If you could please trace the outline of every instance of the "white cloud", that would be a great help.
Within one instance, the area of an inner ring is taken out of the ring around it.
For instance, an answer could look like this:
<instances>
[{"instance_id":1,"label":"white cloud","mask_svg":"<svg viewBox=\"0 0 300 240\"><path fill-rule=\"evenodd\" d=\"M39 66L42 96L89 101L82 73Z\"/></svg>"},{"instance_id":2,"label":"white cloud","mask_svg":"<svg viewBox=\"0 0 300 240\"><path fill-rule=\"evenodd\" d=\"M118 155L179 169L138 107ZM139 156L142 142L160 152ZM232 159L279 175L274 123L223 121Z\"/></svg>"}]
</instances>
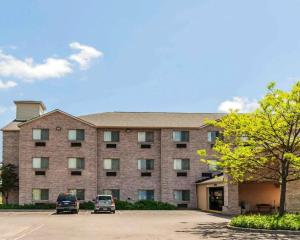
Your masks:
<instances>
[{"instance_id":1,"label":"white cloud","mask_svg":"<svg viewBox=\"0 0 300 240\"><path fill-rule=\"evenodd\" d=\"M255 110L258 106L258 102L255 100L250 101L248 98L240 97L233 97L233 99L224 101L219 105L218 110L218 111L228 113L226 112L230 112L230 110L237 110L242 113L250 112Z\"/></svg>"},{"instance_id":2,"label":"white cloud","mask_svg":"<svg viewBox=\"0 0 300 240\"><path fill-rule=\"evenodd\" d=\"M0 89L7 89L12 88L17 86L17 83L13 81L10 81L4 82L0 80Z\"/></svg>"},{"instance_id":3,"label":"white cloud","mask_svg":"<svg viewBox=\"0 0 300 240\"><path fill-rule=\"evenodd\" d=\"M7 54L0 50L0 77L9 77L25 81L29 81L42 80L53 78L60 78L73 72L75 67L71 61L79 62L80 69L83 70L87 69L93 59L101 57L104 54L91 46L83 45L77 42L73 42L68 46L72 49L79 50L79 52L63 58L51 57L46 58L43 62L39 63L35 63L32 58L21 59L16 57L12 55ZM11 80L6 83L0 82L0 88L7 88L11 87L16 86Z\"/></svg>"},{"instance_id":4,"label":"white cloud","mask_svg":"<svg viewBox=\"0 0 300 240\"><path fill-rule=\"evenodd\" d=\"M21 79L30 80L41 80L49 78L58 78L63 76L72 72L71 64L67 60L59 58L48 58L43 61L43 63L35 64L32 58L28 58L23 60L17 58L11 55L4 54L1 50L0 53L0 76L5 77L13 77Z\"/></svg>"},{"instance_id":5,"label":"white cloud","mask_svg":"<svg viewBox=\"0 0 300 240\"><path fill-rule=\"evenodd\" d=\"M84 70L88 68L92 59L98 58L103 56L103 53L92 47L91 46L83 45L77 42L73 42L69 44L70 48L77 50L81 50L77 54L73 54L68 58L78 63L79 63L81 69Z\"/></svg>"}]
</instances>

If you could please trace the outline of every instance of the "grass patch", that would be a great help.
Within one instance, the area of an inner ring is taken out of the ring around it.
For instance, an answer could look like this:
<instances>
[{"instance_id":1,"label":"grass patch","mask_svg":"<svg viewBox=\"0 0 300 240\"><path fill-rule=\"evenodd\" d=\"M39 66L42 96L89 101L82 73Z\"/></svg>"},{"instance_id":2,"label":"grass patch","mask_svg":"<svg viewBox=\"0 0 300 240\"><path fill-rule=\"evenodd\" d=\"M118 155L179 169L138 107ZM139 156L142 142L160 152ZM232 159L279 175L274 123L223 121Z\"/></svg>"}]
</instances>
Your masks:
<instances>
[{"instance_id":1,"label":"grass patch","mask_svg":"<svg viewBox=\"0 0 300 240\"><path fill-rule=\"evenodd\" d=\"M174 205L167 203L160 202L156 201L142 200L143 201L138 201L134 203L132 203L125 201L116 201L116 209L119 210L174 210L178 209ZM27 204L23 205L13 204L0 204L0 209L25 209L23 210L32 209L41 209L39 210L48 209L55 209L56 205L55 203L41 203L39 204ZM80 209L91 210L95 209L94 208L94 203L92 202L82 202L84 203L80 203Z\"/></svg>"},{"instance_id":2,"label":"grass patch","mask_svg":"<svg viewBox=\"0 0 300 240\"><path fill-rule=\"evenodd\" d=\"M300 214L294 214L288 213L280 217L279 215L261 215L257 214L249 215L241 215L233 218L230 223L231 226L247 228L261 229L276 230L300 230Z\"/></svg>"}]
</instances>

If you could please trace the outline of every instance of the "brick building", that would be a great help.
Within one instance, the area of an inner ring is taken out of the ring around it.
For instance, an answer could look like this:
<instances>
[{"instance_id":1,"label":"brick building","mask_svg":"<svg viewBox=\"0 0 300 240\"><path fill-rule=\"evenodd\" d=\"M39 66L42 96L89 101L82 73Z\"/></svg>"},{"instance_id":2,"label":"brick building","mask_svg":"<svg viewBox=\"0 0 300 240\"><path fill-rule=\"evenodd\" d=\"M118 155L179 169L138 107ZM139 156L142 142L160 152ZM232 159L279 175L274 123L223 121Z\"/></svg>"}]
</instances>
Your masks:
<instances>
[{"instance_id":1,"label":"brick building","mask_svg":"<svg viewBox=\"0 0 300 240\"><path fill-rule=\"evenodd\" d=\"M206 203L210 202L209 189L217 184L198 180L211 175L217 170L200 161L196 151L200 149L206 149L208 155L213 155L212 147L214 140L218 135L218 130L204 124L206 119L219 119L224 114L212 113L175 113L119 112L101 113L75 117L60 110L55 110L45 113L45 107L43 103L38 101L15 101L16 107L16 119L3 128L3 162L17 164L19 171L19 190L10 195L10 202L22 204L28 203L55 202L59 193L69 191L74 193L81 201L91 201L98 193L112 193L117 199L134 201L142 199L153 199L159 201L168 202L183 207L209 209ZM223 184L219 186L224 187L222 207L223 212L233 213L239 211L238 186Z\"/></svg>"}]
</instances>

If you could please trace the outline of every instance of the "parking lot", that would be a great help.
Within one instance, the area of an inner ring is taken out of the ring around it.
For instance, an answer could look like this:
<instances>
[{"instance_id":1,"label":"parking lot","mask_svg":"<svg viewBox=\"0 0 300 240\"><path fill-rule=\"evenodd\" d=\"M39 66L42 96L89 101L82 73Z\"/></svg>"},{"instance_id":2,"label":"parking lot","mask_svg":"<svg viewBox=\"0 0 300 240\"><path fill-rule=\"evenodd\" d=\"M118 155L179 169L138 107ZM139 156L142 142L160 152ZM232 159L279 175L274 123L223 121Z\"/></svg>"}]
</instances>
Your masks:
<instances>
[{"instance_id":1,"label":"parking lot","mask_svg":"<svg viewBox=\"0 0 300 240\"><path fill-rule=\"evenodd\" d=\"M49 210L44 212L0 212L0 240L55 240L62 239L66 240L87 239L102 239L106 240L113 239L128 239L141 240L148 239L155 240L188 239L192 240L197 239L244 239L300 239L296 236L273 235L253 233L237 232L227 229L226 225L230 219L221 215L217 215L195 211L117 211L116 214L93 214L88 211L81 211L78 215L74 214L65 214L57 215Z\"/></svg>"}]
</instances>

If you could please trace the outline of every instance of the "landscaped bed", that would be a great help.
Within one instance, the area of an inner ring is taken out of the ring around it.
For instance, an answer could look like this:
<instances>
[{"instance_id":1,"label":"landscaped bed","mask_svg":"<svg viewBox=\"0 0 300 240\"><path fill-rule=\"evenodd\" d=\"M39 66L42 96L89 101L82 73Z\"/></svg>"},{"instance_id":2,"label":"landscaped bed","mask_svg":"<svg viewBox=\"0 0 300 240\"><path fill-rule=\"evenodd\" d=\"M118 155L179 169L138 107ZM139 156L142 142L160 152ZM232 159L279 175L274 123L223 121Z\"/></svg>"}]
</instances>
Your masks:
<instances>
[{"instance_id":1,"label":"landscaped bed","mask_svg":"<svg viewBox=\"0 0 300 240\"><path fill-rule=\"evenodd\" d=\"M146 200L143 200L132 203L125 201L116 201L116 209L119 210L173 210L177 209L177 207L171 204L162 202ZM47 209L55 209L56 205L55 203L44 203L40 204L27 204L23 205L13 204L0 204L0 210L3 209L30 209L28 210L35 209L42 209L40 210ZM92 202L82 202L84 203L80 203L80 209L93 210L94 208L94 203Z\"/></svg>"},{"instance_id":2,"label":"landscaped bed","mask_svg":"<svg viewBox=\"0 0 300 240\"><path fill-rule=\"evenodd\" d=\"M230 226L236 227L247 228L257 229L278 230L300 230L300 214L295 214L287 213L280 217L279 215L261 215L257 214L249 215L241 215L233 218L230 223Z\"/></svg>"}]
</instances>

